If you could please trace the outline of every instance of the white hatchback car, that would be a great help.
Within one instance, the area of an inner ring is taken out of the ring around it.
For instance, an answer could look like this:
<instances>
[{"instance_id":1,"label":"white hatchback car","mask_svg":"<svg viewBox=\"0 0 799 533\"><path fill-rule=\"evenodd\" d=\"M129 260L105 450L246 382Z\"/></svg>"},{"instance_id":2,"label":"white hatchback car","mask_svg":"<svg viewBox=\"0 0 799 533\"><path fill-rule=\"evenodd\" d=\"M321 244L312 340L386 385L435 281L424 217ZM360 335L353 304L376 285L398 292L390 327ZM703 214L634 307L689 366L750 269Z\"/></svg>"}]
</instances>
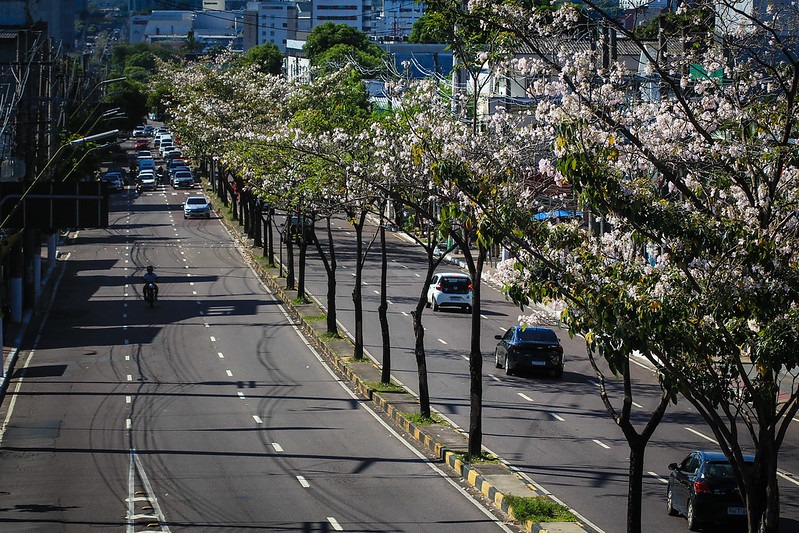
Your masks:
<instances>
[{"instance_id":1,"label":"white hatchback car","mask_svg":"<svg viewBox=\"0 0 799 533\"><path fill-rule=\"evenodd\" d=\"M427 294L427 307L432 307L433 311L437 311L441 308L446 307L454 307L462 309L467 312L471 313L473 301L471 278L467 275L462 273L436 273L431 279Z\"/></svg>"}]
</instances>

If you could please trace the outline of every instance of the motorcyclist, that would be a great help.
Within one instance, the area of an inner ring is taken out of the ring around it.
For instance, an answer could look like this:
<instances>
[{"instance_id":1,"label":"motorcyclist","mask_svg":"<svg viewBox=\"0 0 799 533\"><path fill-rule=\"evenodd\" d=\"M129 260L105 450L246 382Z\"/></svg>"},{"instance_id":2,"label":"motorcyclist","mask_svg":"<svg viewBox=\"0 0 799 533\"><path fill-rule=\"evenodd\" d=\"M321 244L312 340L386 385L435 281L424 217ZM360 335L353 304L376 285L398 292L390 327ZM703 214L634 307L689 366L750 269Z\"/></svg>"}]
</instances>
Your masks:
<instances>
[{"instance_id":1,"label":"motorcyclist","mask_svg":"<svg viewBox=\"0 0 799 533\"><path fill-rule=\"evenodd\" d=\"M158 285L156 284L158 277L154 270L153 266L149 265L151 266L147 266L146 272L143 277L145 284L145 290L148 283L152 283L154 288L154 299L157 300L158 294Z\"/></svg>"}]
</instances>

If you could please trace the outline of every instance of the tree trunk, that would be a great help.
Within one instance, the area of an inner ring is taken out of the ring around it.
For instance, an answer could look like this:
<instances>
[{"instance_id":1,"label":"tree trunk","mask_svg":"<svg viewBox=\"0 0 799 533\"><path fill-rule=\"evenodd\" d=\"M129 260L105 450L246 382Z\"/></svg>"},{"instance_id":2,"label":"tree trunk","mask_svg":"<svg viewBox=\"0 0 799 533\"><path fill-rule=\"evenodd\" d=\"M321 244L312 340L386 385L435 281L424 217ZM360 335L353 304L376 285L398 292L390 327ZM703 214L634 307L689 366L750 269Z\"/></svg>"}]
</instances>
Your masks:
<instances>
[{"instance_id":1,"label":"tree trunk","mask_svg":"<svg viewBox=\"0 0 799 533\"><path fill-rule=\"evenodd\" d=\"M287 227L283 233L286 246L286 261L287 265L286 282L286 289L295 289L295 283L294 261L293 248L293 237Z\"/></svg>"},{"instance_id":2,"label":"tree trunk","mask_svg":"<svg viewBox=\"0 0 799 533\"><path fill-rule=\"evenodd\" d=\"M476 264L470 261L474 266L472 282L473 288L473 305L471 315L471 338L469 359L470 375L470 422L468 448L470 456L482 457L482 373L481 330L481 278L486 252L485 248L479 246ZM464 253L472 254L467 247Z\"/></svg>"},{"instance_id":3,"label":"tree trunk","mask_svg":"<svg viewBox=\"0 0 799 533\"><path fill-rule=\"evenodd\" d=\"M387 300L387 260L386 245L385 220L381 214L380 238L381 254L381 276L380 303L378 309L382 340L382 360L381 381L384 385L390 383L391 363L390 335L387 314L388 303Z\"/></svg>"},{"instance_id":4,"label":"tree trunk","mask_svg":"<svg viewBox=\"0 0 799 533\"><path fill-rule=\"evenodd\" d=\"M268 245L268 249L267 253L268 261L270 265L275 265L274 256L274 241L273 228L272 224L274 219L274 209L270 206L267 213L266 228L266 232Z\"/></svg>"},{"instance_id":5,"label":"tree trunk","mask_svg":"<svg viewBox=\"0 0 799 533\"><path fill-rule=\"evenodd\" d=\"M431 418L431 411L426 364L426 357L424 341L424 328L421 322L422 313L425 305L424 301L426 298L426 288L429 282L425 284L425 289L421 299L417 304L416 308L412 313L415 338L415 346L414 351L416 360L417 368L419 392L420 414L423 418Z\"/></svg>"},{"instance_id":6,"label":"tree trunk","mask_svg":"<svg viewBox=\"0 0 799 533\"><path fill-rule=\"evenodd\" d=\"M298 288L297 286L298 293L297 298L301 301L305 301L305 297L306 293L305 288L305 274L307 245L307 240L301 235L299 246L299 259Z\"/></svg>"},{"instance_id":7,"label":"tree trunk","mask_svg":"<svg viewBox=\"0 0 799 533\"><path fill-rule=\"evenodd\" d=\"M358 361L362 360L364 356L363 335L363 312L362 289L362 273L365 260L363 253L363 244L362 240L363 228L366 218L366 211L362 211L359 216L359 219L354 226L356 235L356 264L355 281L352 296L354 306L355 322L355 328L354 359Z\"/></svg>"},{"instance_id":8,"label":"tree trunk","mask_svg":"<svg viewBox=\"0 0 799 533\"><path fill-rule=\"evenodd\" d=\"M645 450L648 442L648 438L641 437L634 439L628 439L629 453L628 476L627 517L627 533L641 533L642 499L642 490Z\"/></svg>"}]
</instances>

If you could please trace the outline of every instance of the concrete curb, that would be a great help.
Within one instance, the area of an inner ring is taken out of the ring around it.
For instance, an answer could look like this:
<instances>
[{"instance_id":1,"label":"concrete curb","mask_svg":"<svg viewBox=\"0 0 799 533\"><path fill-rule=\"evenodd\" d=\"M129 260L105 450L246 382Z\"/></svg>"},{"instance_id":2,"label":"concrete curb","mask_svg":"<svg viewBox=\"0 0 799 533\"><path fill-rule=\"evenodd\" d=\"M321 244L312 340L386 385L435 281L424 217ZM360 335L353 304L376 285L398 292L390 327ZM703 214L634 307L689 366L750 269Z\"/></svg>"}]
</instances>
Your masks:
<instances>
[{"instance_id":1,"label":"concrete curb","mask_svg":"<svg viewBox=\"0 0 799 533\"><path fill-rule=\"evenodd\" d=\"M380 381L380 370L373 362L374 358L368 355L358 363L345 352L353 350L353 346L349 339L325 341L322 336L324 324L314 327L315 322L309 322L304 317L317 315L325 311L316 303L296 304L279 283L279 271L266 266L257 260L252 247L239 225L222 214L221 219L232 237L238 244L241 252L262 280L281 302L314 347L348 382L362 397L368 400L403 430L407 435L432 453L464 480L509 516L514 516L505 498L509 495L534 497L547 496L525 481L506 462L482 463L478 466L466 463L462 459L467 450L467 439L463 433L450 426L441 425L420 427L411 422L401 407L413 405L418 408L418 400L410 393L384 393L376 390L368 383ZM587 533L591 531L579 523L560 522L554 523L539 523L527 522L521 525L530 533Z\"/></svg>"}]
</instances>

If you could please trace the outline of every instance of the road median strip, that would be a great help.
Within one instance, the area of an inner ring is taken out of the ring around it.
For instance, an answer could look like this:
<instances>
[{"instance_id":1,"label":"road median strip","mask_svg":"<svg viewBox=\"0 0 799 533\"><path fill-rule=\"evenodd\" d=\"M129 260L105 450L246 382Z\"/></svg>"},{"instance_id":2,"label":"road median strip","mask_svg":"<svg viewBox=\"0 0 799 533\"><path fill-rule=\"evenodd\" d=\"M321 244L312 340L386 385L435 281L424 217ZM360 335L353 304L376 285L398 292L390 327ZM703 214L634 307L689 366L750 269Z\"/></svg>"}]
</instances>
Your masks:
<instances>
[{"instance_id":1,"label":"road median strip","mask_svg":"<svg viewBox=\"0 0 799 533\"><path fill-rule=\"evenodd\" d=\"M526 499L549 498L526 482L503 461L471 463L464 461L468 444L466 436L459 430L447 424L417 425L409 419L408 414L419 410L418 399L407 391L377 391L373 385L381 380L381 370L369 356L358 361L353 358L354 346L347 337L334 338L326 334L326 323L317 317L326 312L310 298L302 304L288 294L290 290L281 285L280 269L264 264L257 252L262 247L254 247L237 222L226 217L220 217L232 236L240 245L245 257L289 314L314 347L350 384L360 396L369 401L402 429L406 434L424 447L504 512L513 517L528 531L535 533L581 533L590 531L578 522L535 522L518 520L508 502L509 496Z\"/></svg>"}]
</instances>

